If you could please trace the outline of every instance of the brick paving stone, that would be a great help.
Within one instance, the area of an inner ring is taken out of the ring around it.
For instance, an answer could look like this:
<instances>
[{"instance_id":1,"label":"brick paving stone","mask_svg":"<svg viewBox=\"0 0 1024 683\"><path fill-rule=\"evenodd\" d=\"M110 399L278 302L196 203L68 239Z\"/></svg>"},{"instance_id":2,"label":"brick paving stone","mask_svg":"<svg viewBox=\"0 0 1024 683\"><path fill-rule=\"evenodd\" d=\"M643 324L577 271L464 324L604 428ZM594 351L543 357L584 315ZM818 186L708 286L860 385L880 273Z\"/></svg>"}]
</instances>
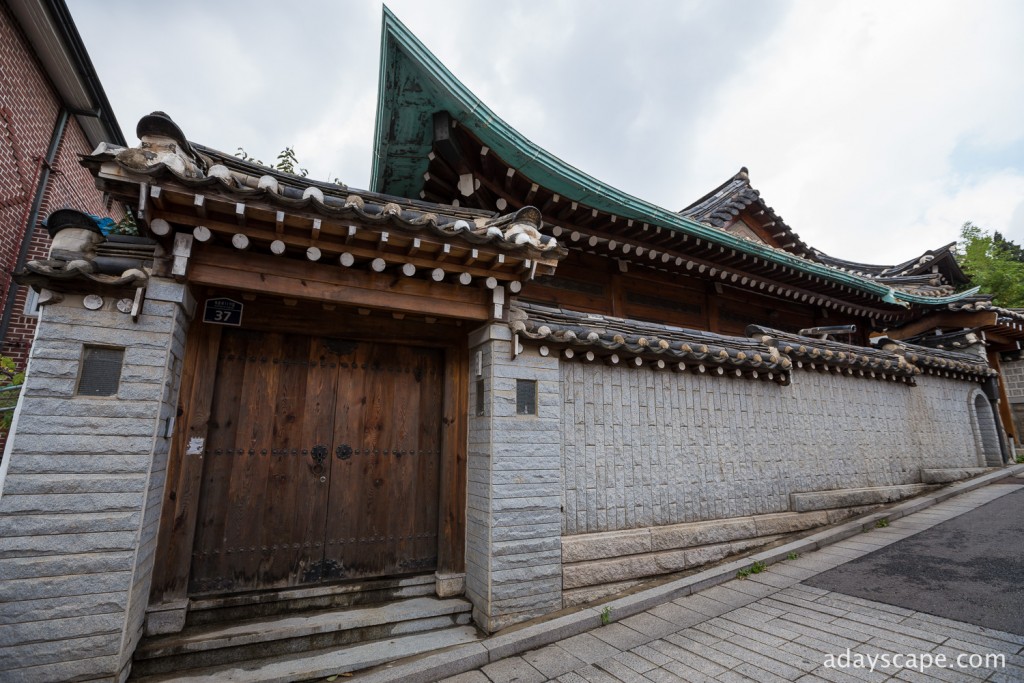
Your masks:
<instances>
[{"instance_id":1,"label":"brick paving stone","mask_svg":"<svg viewBox=\"0 0 1024 683\"><path fill-rule=\"evenodd\" d=\"M710 617L718 616L733 608L717 601L714 601L700 594L695 594L681 598L671 602L678 605L704 614Z\"/></svg>"},{"instance_id":2,"label":"brick paving stone","mask_svg":"<svg viewBox=\"0 0 1024 683\"><path fill-rule=\"evenodd\" d=\"M744 592L737 590L730 585L719 585L702 592L701 594L708 598L722 603L734 608L746 606L752 602L756 601L756 598Z\"/></svg>"},{"instance_id":3,"label":"brick paving stone","mask_svg":"<svg viewBox=\"0 0 1024 683\"><path fill-rule=\"evenodd\" d=\"M641 673L634 670L616 658L611 658L595 663L595 666L601 669L619 681L626 683L646 683L646 680Z\"/></svg>"},{"instance_id":4,"label":"brick paving stone","mask_svg":"<svg viewBox=\"0 0 1024 683\"><path fill-rule=\"evenodd\" d=\"M586 679L580 675L574 672L569 672L555 679L561 683L587 683Z\"/></svg>"},{"instance_id":5,"label":"brick paving stone","mask_svg":"<svg viewBox=\"0 0 1024 683\"><path fill-rule=\"evenodd\" d=\"M781 575L777 573L772 574L771 567L759 574L752 574L746 579L753 582L765 584L781 588L786 588L794 584L799 582L799 580L791 577Z\"/></svg>"},{"instance_id":6,"label":"brick paving stone","mask_svg":"<svg viewBox=\"0 0 1024 683\"><path fill-rule=\"evenodd\" d=\"M525 661L522 657L514 656L505 658L482 667L483 672L492 683L543 683L548 677L544 675Z\"/></svg>"},{"instance_id":7,"label":"brick paving stone","mask_svg":"<svg viewBox=\"0 0 1024 683\"><path fill-rule=\"evenodd\" d=\"M785 613L785 611L771 606L765 605L761 602L755 602L745 608L745 609L767 615L771 617L778 617Z\"/></svg>"},{"instance_id":8,"label":"brick paving stone","mask_svg":"<svg viewBox=\"0 0 1024 683\"><path fill-rule=\"evenodd\" d=\"M689 653L686 657L693 655L723 669L732 669L739 665L742 661L714 647L723 641L718 641L713 644L705 644L689 638L682 634L674 634L670 640L659 641L666 646L676 646L671 652L676 652L683 650Z\"/></svg>"},{"instance_id":9,"label":"brick paving stone","mask_svg":"<svg viewBox=\"0 0 1024 683\"><path fill-rule=\"evenodd\" d=\"M693 659L689 659L685 662L675 660L666 664L663 668L668 671L684 680L688 683L696 683L705 681L710 682L716 680L692 665L697 662Z\"/></svg>"},{"instance_id":10,"label":"brick paving stone","mask_svg":"<svg viewBox=\"0 0 1024 683\"><path fill-rule=\"evenodd\" d=\"M707 619L707 616L694 610L684 607L672 602L657 606L649 610L651 614L675 624L680 628L687 628L695 624Z\"/></svg>"},{"instance_id":11,"label":"brick paving stone","mask_svg":"<svg viewBox=\"0 0 1024 683\"><path fill-rule=\"evenodd\" d=\"M443 679L438 683L490 683L490 679L479 670L474 670Z\"/></svg>"},{"instance_id":12,"label":"brick paving stone","mask_svg":"<svg viewBox=\"0 0 1024 683\"><path fill-rule=\"evenodd\" d=\"M613 676L593 665L586 665L573 671L590 683L620 683Z\"/></svg>"},{"instance_id":13,"label":"brick paving stone","mask_svg":"<svg viewBox=\"0 0 1024 683\"><path fill-rule=\"evenodd\" d=\"M659 667L672 660L668 657L654 649L649 644L633 648L631 652L655 665L655 667Z\"/></svg>"},{"instance_id":14,"label":"brick paving stone","mask_svg":"<svg viewBox=\"0 0 1024 683\"><path fill-rule=\"evenodd\" d=\"M618 623L655 638L659 638L663 636L678 630L678 626L672 622L658 617L648 612L643 612L622 620Z\"/></svg>"},{"instance_id":15,"label":"brick paving stone","mask_svg":"<svg viewBox=\"0 0 1024 683\"><path fill-rule=\"evenodd\" d=\"M556 643L521 655L524 660L548 678L554 678L586 664Z\"/></svg>"},{"instance_id":16,"label":"brick paving stone","mask_svg":"<svg viewBox=\"0 0 1024 683\"><path fill-rule=\"evenodd\" d=\"M791 681L810 671L803 671L793 666L781 662L760 652L765 647L748 639L741 642L739 638L728 641L722 641L712 647L739 660L742 663L733 668L742 671L743 665L751 665L769 672L782 679Z\"/></svg>"},{"instance_id":17,"label":"brick paving stone","mask_svg":"<svg viewBox=\"0 0 1024 683\"><path fill-rule=\"evenodd\" d=\"M730 588L739 592L743 592L758 598L764 597L778 591L777 587L746 581L733 581L729 583Z\"/></svg>"},{"instance_id":18,"label":"brick paving stone","mask_svg":"<svg viewBox=\"0 0 1024 683\"><path fill-rule=\"evenodd\" d=\"M820 573L820 569L814 568L814 569L797 566L793 563L785 562L787 563L777 563L770 566L769 570L778 574L791 577L801 581L816 575Z\"/></svg>"},{"instance_id":19,"label":"brick paving stone","mask_svg":"<svg viewBox=\"0 0 1024 683\"><path fill-rule=\"evenodd\" d=\"M653 638L619 622L610 624L589 632L601 640L615 647L620 650L628 650L651 641Z\"/></svg>"},{"instance_id":20,"label":"brick paving stone","mask_svg":"<svg viewBox=\"0 0 1024 683\"><path fill-rule=\"evenodd\" d=\"M779 632L769 623L762 621L757 622L751 621L737 621L736 617L743 618L743 614L738 611L734 611L708 623L728 631L737 636L748 637L770 647L779 647L788 640L785 636L790 634L794 639L798 634L791 632Z\"/></svg>"},{"instance_id":21,"label":"brick paving stone","mask_svg":"<svg viewBox=\"0 0 1024 683\"><path fill-rule=\"evenodd\" d=\"M656 683L692 683L666 670L659 667L644 674L645 678Z\"/></svg>"},{"instance_id":22,"label":"brick paving stone","mask_svg":"<svg viewBox=\"0 0 1024 683\"><path fill-rule=\"evenodd\" d=\"M586 664L591 664L596 661L617 655L619 650L606 642L589 633L582 633L559 642L561 647L575 656Z\"/></svg>"},{"instance_id":23,"label":"brick paving stone","mask_svg":"<svg viewBox=\"0 0 1024 683\"><path fill-rule=\"evenodd\" d=\"M640 656L633 652L623 652L611 659L618 662L634 671L641 674L656 667L654 663Z\"/></svg>"},{"instance_id":24,"label":"brick paving stone","mask_svg":"<svg viewBox=\"0 0 1024 683\"><path fill-rule=\"evenodd\" d=\"M794 679L785 678L747 662L745 662L732 671L745 676L750 680L756 681L759 683L785 683Z\"/></svg>"}]
</instances>

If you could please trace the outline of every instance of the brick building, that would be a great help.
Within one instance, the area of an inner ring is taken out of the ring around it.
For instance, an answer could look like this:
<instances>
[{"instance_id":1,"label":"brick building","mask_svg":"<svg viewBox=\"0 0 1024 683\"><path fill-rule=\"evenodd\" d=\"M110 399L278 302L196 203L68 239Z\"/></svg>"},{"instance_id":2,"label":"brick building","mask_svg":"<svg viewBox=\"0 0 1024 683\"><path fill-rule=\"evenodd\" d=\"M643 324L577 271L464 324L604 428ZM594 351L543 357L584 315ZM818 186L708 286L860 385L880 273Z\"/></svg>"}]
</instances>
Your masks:
<instances>
[{"instance_id":1,"label":"brick building","mask_svg":"<svg viewBox=\"0 0 1024 683\"><path fill-rule=\"evenodd\" d=\"M61 0L11 0L0 5L0 311L0 353L14 358L20 368L25 364L37 319L25 309L30 290L13 282L12 274L24 261L45 258L50 240L41 222L52 211L69 205L94 214L119 218L124 210L105 201L88 171L79 164L78 155L89 153L102 141L124 144L124 139L65 3Z\"/></svg>"}]
</instances>

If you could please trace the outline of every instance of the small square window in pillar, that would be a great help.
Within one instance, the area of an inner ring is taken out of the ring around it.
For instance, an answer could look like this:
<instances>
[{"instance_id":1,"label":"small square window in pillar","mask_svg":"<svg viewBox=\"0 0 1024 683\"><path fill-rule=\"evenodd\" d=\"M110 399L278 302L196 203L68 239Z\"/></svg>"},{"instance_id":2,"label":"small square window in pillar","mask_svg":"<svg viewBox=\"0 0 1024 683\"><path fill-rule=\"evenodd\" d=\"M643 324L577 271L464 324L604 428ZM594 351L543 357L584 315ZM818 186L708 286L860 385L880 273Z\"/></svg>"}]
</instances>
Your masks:
<instances>
[{"instance_id":1,"label":"small square window in pillar","mask_svg":"<svg viewBox=\"0 0 1024 683\"><path fill-rule=\"evenodd\" d=\"M537 415L537 382L534 380L524 380L520 379L516 381L516 411L518 415Z\"/></svg>"},{"instance_id":2,"label":"small square window in pillar","mask_svg":"<svg viewBox=\"0 0 1024 683\"><path fill-rule=\"evenodd\" d=\"M86 346L83 353L81 371L76 394L80 396L113 396L117 394L119 387L120 376L123 363L124 348L115 348Z\"/></svg>"}]
</instances>

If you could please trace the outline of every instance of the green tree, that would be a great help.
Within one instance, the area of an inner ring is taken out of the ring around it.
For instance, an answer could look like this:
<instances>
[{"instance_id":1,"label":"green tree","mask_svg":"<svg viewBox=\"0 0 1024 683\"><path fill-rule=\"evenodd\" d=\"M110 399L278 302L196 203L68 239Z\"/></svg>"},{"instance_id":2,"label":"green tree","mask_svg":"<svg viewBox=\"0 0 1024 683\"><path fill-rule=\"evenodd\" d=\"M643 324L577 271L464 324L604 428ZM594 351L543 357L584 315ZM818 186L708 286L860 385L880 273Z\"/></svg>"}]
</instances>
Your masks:
<instances>
[{"instance_id":1,"label":"green tree","mask_svg":"<svg viewBox=\"0 0 1024 683\"><path fill-rule=\"evenodd\" d=\"M974 285L981 287L981 293L993 295L993 303L999 306L1010 308L1024 307L1024 249L996 232L992 234L968 221L962 227L960 240L957 246L957 260Z\"/></svg>"},{"instance_id":2,"label":"green tree","mask_svg":"<svg viewBox=\"0 0 1024 683\"><path fill-rule=\"evenodd\" d=\"M17 370L14 362L10 357L0 356L0 433L6 433L10 426L15 406L20 392L19 388L24 379L24 373Z\"/></svg>"}]
</instances>

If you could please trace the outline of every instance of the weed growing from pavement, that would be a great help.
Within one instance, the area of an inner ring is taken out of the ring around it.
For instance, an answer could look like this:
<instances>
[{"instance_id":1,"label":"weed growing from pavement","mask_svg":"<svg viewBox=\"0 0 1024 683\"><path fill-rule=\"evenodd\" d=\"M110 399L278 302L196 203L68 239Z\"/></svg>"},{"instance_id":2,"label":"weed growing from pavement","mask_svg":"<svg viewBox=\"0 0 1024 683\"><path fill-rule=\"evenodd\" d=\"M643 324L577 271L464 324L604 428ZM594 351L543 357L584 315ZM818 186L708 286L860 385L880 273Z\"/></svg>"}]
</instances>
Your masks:
<instances>
[{"instance_id":1,"label":"weed growing from pavement","mask_svg":"<svg viewBox=\"0 0 1024 683\"><path fill-rule=\"evenodd\" d=\"M737 572L737 578L744 579L748 577L752 574L758 574L767 570L767 566L765 562L761 561L757 561L750 566L742 569Z\"/></svg>"},{"instance_id":2,"label":"weed growing from pavement","mask_svg":"<svg viewBox=\"0 0 1024 683\"><path fill-rule=\"evenodd\" d=\"M612 610L610 606L605 606L602 611L600 615L601 622L602 626L607 626L611 621L611 616Z\"/></svg>"},{"instance_id":3,"label":"weed growing from pavement","mask_svg":"<svg viewBox=\"0 0 1024 683\"><path fill-rule=\"evenodd\" d=\"M1018 455L1016 458L1016 463L1020 464L1024 464L1024 455Z\"/></svg>"},{"instance_id":4,"label":"weed growing from pavement","mask_svg":"<svg viewBox=\"0 0 1024 683\"><path fill-rule=\"evenodd\" d=\"M883 518L876 521L875 526L877 528L885 528L889 526L889 522L887 518Z\"/></svg>"},{"instance_id":5,"label":"weed growing from pavement","mask_svg":"<svg viewBox=\"0 0 1024 683\"><path fill-rule=\"evenodd\" d=\"M794 560L798 559L799 555L798 553L794 552L790 552L787 556L787 560Z\"/></svg>"}]
</instances>

